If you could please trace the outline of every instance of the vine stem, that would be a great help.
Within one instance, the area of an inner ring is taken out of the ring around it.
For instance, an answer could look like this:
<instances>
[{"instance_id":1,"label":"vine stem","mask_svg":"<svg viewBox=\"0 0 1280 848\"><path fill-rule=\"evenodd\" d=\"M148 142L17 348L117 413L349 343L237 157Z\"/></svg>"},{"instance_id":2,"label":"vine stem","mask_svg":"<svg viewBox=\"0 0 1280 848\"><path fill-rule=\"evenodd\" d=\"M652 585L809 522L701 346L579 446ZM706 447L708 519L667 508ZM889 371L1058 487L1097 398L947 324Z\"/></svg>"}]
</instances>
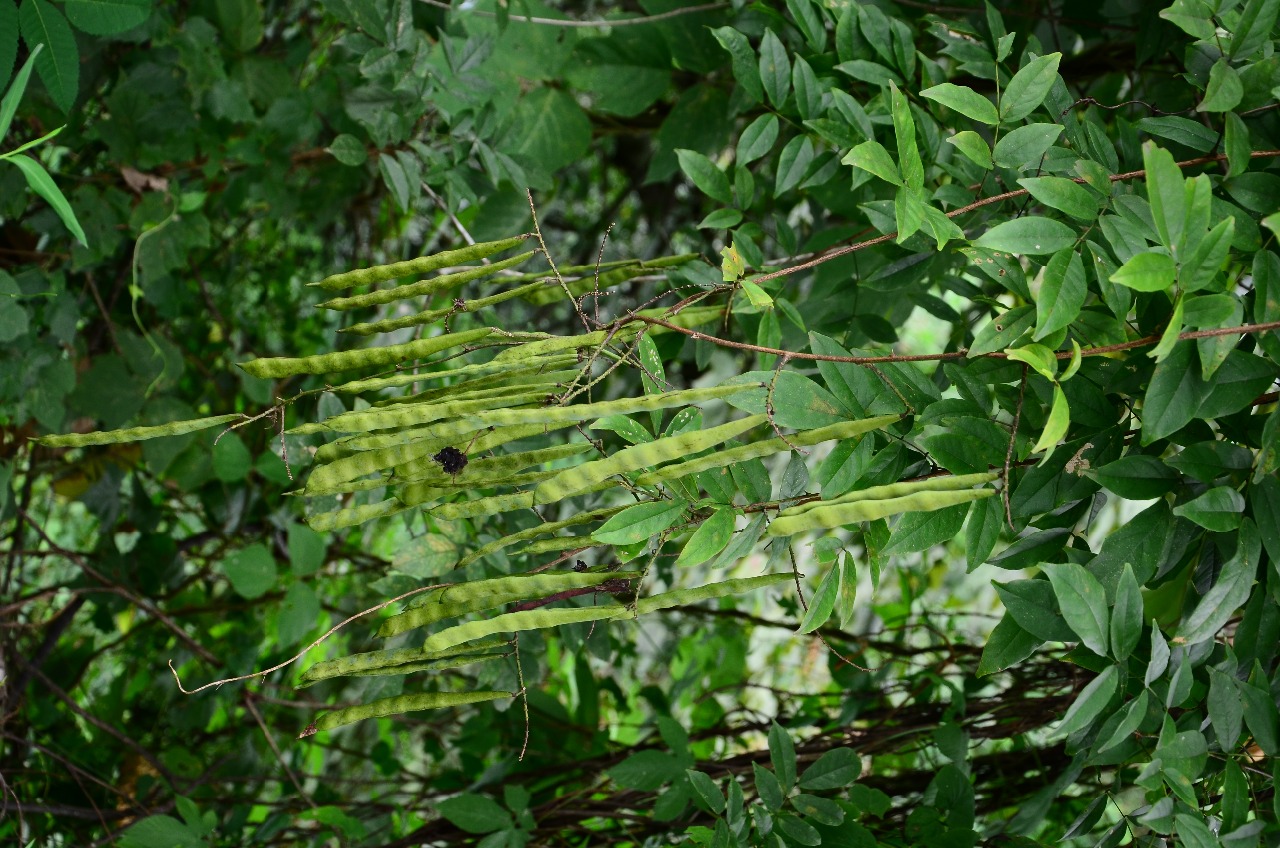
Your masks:
<instances>
[{"instance_id":1,"label":"vine stem","mask_svg":"<svg viewBox=\"0 0 1280 848\"><path fill-rule=\"evenodd\" d=\"M244 675L217 680L191 690L185 689L171 659L167 662L179 690L184 694L191 695L212 687L219 687L225 684L261 677L285 667L304 656L308 651L322 643L350 623L362 617L385 608L404 599L423 592L441 588L452 584L435 584L427 586L420 587L387 600L353 615L331 628L296 655L272 667Z\"/></svg>"}]
</instances>

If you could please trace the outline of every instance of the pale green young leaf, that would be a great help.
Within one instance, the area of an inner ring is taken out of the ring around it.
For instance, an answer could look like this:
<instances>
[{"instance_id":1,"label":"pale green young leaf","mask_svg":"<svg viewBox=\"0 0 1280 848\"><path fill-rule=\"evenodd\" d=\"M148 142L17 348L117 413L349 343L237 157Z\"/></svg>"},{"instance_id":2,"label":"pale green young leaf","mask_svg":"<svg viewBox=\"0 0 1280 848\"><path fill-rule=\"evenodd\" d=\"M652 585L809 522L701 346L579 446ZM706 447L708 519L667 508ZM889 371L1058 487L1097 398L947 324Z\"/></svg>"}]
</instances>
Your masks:
<instances>
[{"instance_id":1,"label":"pale green young leaf","mask_svg":"<svg viewBox=\"0 0 1280 848\"><path fill-rule=\"evenodd\" d=\"M947 83L943 83L926 89L920 92L921 96L935 101L973 120L993 126L999 122L999 113L992 102L970 88Z\"/></svg>"}]
</instances>

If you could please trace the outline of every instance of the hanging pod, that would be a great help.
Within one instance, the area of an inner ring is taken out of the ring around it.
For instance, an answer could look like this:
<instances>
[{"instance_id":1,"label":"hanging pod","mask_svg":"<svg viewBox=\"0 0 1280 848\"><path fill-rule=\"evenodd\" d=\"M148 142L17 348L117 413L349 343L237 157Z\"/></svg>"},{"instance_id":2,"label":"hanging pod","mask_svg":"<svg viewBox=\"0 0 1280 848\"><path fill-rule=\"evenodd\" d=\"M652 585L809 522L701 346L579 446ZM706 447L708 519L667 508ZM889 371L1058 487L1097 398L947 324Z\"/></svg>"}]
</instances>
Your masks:
<instances>
[{"instance_id":1,"label":"hanging pod","mask_svg":"<svg viewBox=\"0 0 1280 848\"><path fill-rule=\"evenodd\" d=\"M247 417L237 413L204 418L173 422L161 425L133 427L107 431L98 431L80 434L47 435L32 440L47 447L62 448L73 448L139 441L171 436L178 436L226 424Z\"/></svg>"},{"instance_id":2,"label":"hanging pod","mask_svg":"<svg viewBox=\"0 0 1280 848\"><path fill-rule=\"evenodd\" d=\"M375 306L424 295L431 295L447 291L472 281L493 275L503 270L520 265L534 255L537 251L530 251L499 262L412 283L352 296L334 298L318 304L319 308L346 310Z\"/></svg>"},{"instance_id":3,"label":"hanging pod","mask_svg":"<svg viewBox=\"0 0 1280 848\"><path fill-rule=\"evenodd\" d=\"M498 633L513 633L545 629L562 625L607 619L627 614L629 609L615 602L588 607L570 608L542 608L508 613L489 618L467 622L441 631L428 637L423 644L423 650L442 650Z\"/></svg>"},{"instance_id":4,"label":"hanging pod","mask_svg":"<svg viewBox=\"0 0 1280 848\"><path fill-rule=\"evenodd\" d=\"M237 364L251 376L261 378L279 378L302 374L324 374L368 367L383 366L408 362L454 347L468 344L486 338L495 331L491 328L477 329L427 338L396 345L349 350L298 358L290 357L260 358Z\"/></svg>"},{"instance_id":5,"label":"hanging pod","mask_svg":"<svg viewBox=\"0 0 1280 848\"><path fill-rule=\"evenodd\" d=\"M999 472L977 472L965 475L944 475L872 487L861 490L852 491L833 499L824 501L813 501L787 508L778 513L778 517L791 517L819 508L867 500L881 500L901 497L922 492L947 491L966 489L994 481L999 477Z\"/></svg>"},{"instance_id":6,"label":"hanging pod","mask_svg":"<svg viewBox=\"0 0 1280 848\"><path fill-rule=\"evenodd\" d=\"M561 368L576 361L576 354L568 353L533 360L520 366L513 366L509 363L479 363L458 368L427 372L406 372L383 377L370 378L352 381L332 387L330 391L338 393L359 393L397 387L417 383L448 379L470 378L498 373L512 375Z\"/></svg>"},{"instance_id":7,"label":"hanging pod","mask_svg":"<svg viewBox=\"0 0 1280 848\"><path fill-rule=\"evenodd\" d=\"M505 697L515 697L515 693L496 691L478 691L453 693L425 693L397 696L378 700L370 703L326 713L316 722L305 729L298 737L302 738L366 719L424 710L437 709L494 700Z\"/></svg>"},{"instance_id":8,"label":"hanging pod","mask_svg":"<svg viewBox=\"0 0 1280 848\"><path fill-rule=\"evenodd\" d=\"M607 518L623 510L626 506L617 506L580 513L559 521L547 522L508 535L487 543L469 554L461 558L455 567L462 568L488 555L520 542L526 541L573 526Z\"/></svg>"},{"instance_id":9,"label":"hanging pod","mask_svg":"<svg viewBox=\"0 0 1280 848\"><path fill-rule=\"evenodd\" d=\"M775 519L768 528L768 536L788 536L813 530L823 530L877 519L900 513L933 511L990 497L997 493L992 489L967 489L955 491L926 491L900 497L877 500L861 500L829 506L820 506L801 513Z\"/></svg>"},{"instance_id":10,"label":"hanging pod","mask_svg":"<svg viewBox=\"0 0 1280 848\"><path fill-rule=\"evenodd\" d=\"M482 243L400 262L363 269L352 270L330 276L320 281L307 284L327 290L340 290L357 286L371 284L413 275L428 273L443 268L480 260L515 247L534 234L524 234L516 237Z\"/></svg>"}]
</instances>

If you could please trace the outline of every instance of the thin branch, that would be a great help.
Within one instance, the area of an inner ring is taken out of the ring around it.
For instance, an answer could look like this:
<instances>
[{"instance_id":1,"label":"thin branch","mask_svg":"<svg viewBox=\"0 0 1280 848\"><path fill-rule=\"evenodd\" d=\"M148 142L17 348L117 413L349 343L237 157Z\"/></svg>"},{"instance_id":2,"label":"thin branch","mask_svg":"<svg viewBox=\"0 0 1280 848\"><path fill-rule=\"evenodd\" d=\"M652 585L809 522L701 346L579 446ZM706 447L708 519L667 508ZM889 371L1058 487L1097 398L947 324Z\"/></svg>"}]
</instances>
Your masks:
<instances>
[{"instance_id":1,"label":"thin branch","mask_svg":"<svg viewBox=\"0 0 1280 848\"><path fill-rule=\"evenodd\" d=\"M1011 430L1002 473L1003 481L1002 497L1007 521L1011 531L1015 530L1011 510L1011 493L1010 473L1014 449L1024 403L1025 389L1027 384L1028 370L1027 363L1023 363L1017 404Z\"/></svg>"},{"instance_id":2,"label":"thin branch","mask_svg":"<svg viewBox=\"0 0 1280 848\"><path fill-rule=\"evenodd\" d=\"M261 730L276 759L300 795L312 809L317 809L317 804L304 789L294 772L285 761L280 750L254 701L256 696L247 690L243 695L243 701Z\"/></svg>"},{"instance_id":3,"label":"thin branch","mask_svg":"<svg viewBox=\"0 0 1280 848\"><path fill-rule=\"evenodd\" d=\"M219 687L227 683L238 682L258 677L264 677L268 674L281 669L301 658L309 651L322 643L348 624L364 616L381 610L392 604L419 593L444 587L450 584L435 584L415 589L397 596L351 616L331 628L296 655L270 668L244 675L217 680L191 690L184 689L172 658L167 662L181 693L191 695L212 687Z\"/></svg>"},{"instance_id":4,"label":"thin branch","mask_svg":"<svg viewBox=\"0 0 1280 848\"><path fill-rule=\"evenodd\" d=\"M510 14L508 18L510 22L573 28L602 28L646 24L652 23L688 14L725 8L731 6L726 1L698 5L640 17L612 20L590 21L546 18L527 15ZM453 6L441 0L418 0L428 5L451 11L456 11ZM484 11L475 11L467 10L469 14L489 18L497 18L496 13Z\"/></svg>"}]
</instances>

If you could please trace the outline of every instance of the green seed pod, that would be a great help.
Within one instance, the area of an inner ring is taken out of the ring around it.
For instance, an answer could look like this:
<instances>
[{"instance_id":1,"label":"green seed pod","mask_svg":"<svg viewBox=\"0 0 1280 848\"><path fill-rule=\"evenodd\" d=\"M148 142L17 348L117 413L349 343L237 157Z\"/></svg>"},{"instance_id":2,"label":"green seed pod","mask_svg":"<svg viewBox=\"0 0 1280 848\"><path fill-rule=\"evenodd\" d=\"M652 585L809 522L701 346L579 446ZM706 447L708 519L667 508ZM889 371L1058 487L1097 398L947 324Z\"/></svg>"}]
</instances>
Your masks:
<instances>
[{"instance_id":1,"label":"green seed pod","mask_svg":"<svg viewBox=\"0 0 1280 848\"><path fill-rule=\"evenodd\" d=\"M554 502L580 493L616 475L674 460L715 446L767 421L765 415L754 415L709 429L685 433L626 448L604 459L588 462L566 470L555 477L539 485L535 491L535 502L541 504Z\"/></svg>"},{"instance_id":2,"label":"green seed pod","mask_svg":"<svg viewBox=\"0 0 1280 848\"><path fill-rule=\"evenodd\" d=\"M601 264L598 285L599 290L604 291L633 279L662 269L681 265L698 258L697 254L685 254L643 261L625 260ZM566 281L572 296L579 297L597 288L596 266L577 266L560 269L561 276L581 274L579 279ZM534 305L547 305L563 299L563 290L558 285L535 292L525 298Z\"/></svg>"},{"instance_id":3,"label":"green seed pod","mask_svg":"<svg viewBox=\"0 0 1280 848\"><path fill-rule=\"evenodd\" d=\"M190 433L223 425L246 417L240 414L226 414L206 418L174 422L161 425L126 428L108 431L100 431L81 434L47 435L31 440L48 447L61 448L69 448L133 442L163 437L184 435Z\"/></svg>"},{"instance_id":4,"label":"green seed pod","mask_svg":"<svg viewBox=\"0 0 1280 848\"><path fill-rule=\"evenodd\" d=\"M628 325L615 330L599 330L576 336L546 338L505 349L495 356L494 361L513 362L521 362L530 357L547 356L569 350L597 347L607 342L626 343L635 338L640 329L635 325Z\"/></svg>"},{"instance_id":5,"label":"green seed pod","mask_svg":"<svg viewBox=\"0 0 1280 848\"><path fill-rule=\"evenodd\" d=\"M423 650L440 650L498 633L512 633L545 629L562 625L613 618L628 613L627 608L619 604L609 603L591 607L571 608L543 608L507 613L490 618L472 621L452 627L429 636L423 644Z\"/></svg>"},{"instance_id":6,"label":"green seed pod","mask_svg":"<svg viewBox=\"0 0 1280 848\"><path fill-rule=\"evenodd\" d=\"M394 331L399 329L431 323L461 312L474 312L520 296L525 293L546 287L547 282L539 281L481 298L463 301L461 305L453 305L425 311L404 317L357 324L339 331L363 336Z\"/></svg>"},{"instance_id":7,"label":"green seed pod","mask_svg":"<svg viewBox=\"0 0 1280 848\"><path fill-rule=\"evenodd\" d=\"M660 610L727 596L742 594L767 586L791 580L795 577L789 572L784 572L748 578L738 578L694 588L667 592L638 600L635 605L635 615L640 615Z\"/></svg>"},{"instance_id":8,"label":"green seed pod","mask_svg":"<svg viewBox=\"0 0 1280 848\"><path fill-rule=\"evenodd\" d=\"M994 481L1000 474L993 471L962 475L945 475L872 487L863 490L853 491L827 501L814 501L784 509L779 513L779 517L790 517L818 508L850 503L866 500L882 500L901 497L922 492L962 490Z\"/></svg>"},{"instance_id":9,"label":"green seed pod","mask_svg":"<svg viewBox=\"0 0 1280 848\"><path fill-rule=\"evenodd\" d=\"M785 441L777 437L750 444L738 446L664 467L642 475L636 479L637 485L652 485L714 468L718 468L792 449L791 445L802 447L814 445L826 441L852 438L872 430L881 429L899 420L901 416L887 415L872 418L838 423L790 435Z\"/></svg>"},{"instance_id":10,"label":"green seed pod","mask_svg":"<svg viewBox=\"0 0 1280 848\"><path fill-rule=\"evenodd\" d=\"M534 492L520 492L512 494L491 496L466 502L442 504L430 509L431 515L448 520L455 520L483 515L493 515L516 510L531 508L534 504Z\"/></svg>"},{"instance_id":11,"label":"green seed pod","mask_svg":"<svg viewBox=\"0 0 1280 848\"><path fill-rule=\"evenodd\" d=\"M592 403L517 410L497 410L465 416L465 420L472 422L478 427L537 423L566 425L616 414L626 414L664 409L726 398L742 392L758 388L757 383L680 390Z\"/></svg>"},{"instance_id":12,"label":"green seed pod","mask_svg":"<svg viewBox=\"0 0 1280 848\"><path fill-rule=\"evenodd\" d=\"M326 731L367 719L424 710L436 709L494 700L505 697L515 697L515 693L495 691L478 691L453 693L426 693L397 696L378 700L371 703L326 713L313 725L304 730L300 737L310 736L319 731Z\"/></svg>"},{"instance_id":13,"label":"green seed pod","mask_svg":"<svg viewBox=\"0 0 1280 848\"><path fill-rule=\"evenodd\" d=\"M561 368L576 361L576 355L571 353L535 360L520 366L513 366L509 363L479 363L459 368L428 372L401 373L385 377L363 379L345 383L332 387L331 391L341 393L358 393L446 379L468 379L477 376L499 373L511 375Z\"/></svg>"},{"instance_id":14,"label":"green seed pod","mask_svg":"<svg viewBox=\"0 0 1280 848\"><path fill-rule=\"evenodd\" d=\"M279 378L302 374L323 374L367 367L382 366L411 361L454 347L468 344L486 338L494 332L491 328L479 328L473 330L427 338L396 345L336 352L300 358L280 357L255 359L238 365L247 373L257 378Z\"/></svg>"},{"instance_id":15,"label":"green seed pod","mask_svg":"<svg viewBox=\"0 0 1280 848\"><path fill-rule=\"evenodd\" d=\"M992 489L968 489L953 491L926 491L900 497L878 500L862 500L814 508L802 513L775 519L770 525L767 532L771 536L789 536L813 530L822 530L882 518L899 513L932 511L993 496L997 492Z\"/></svg>"},{"instance_id":16,"label":"green seed pod","mask_svg":"<svg viewBox=\"0 0 1280 848\"><path fill-rule=\"evenodd\" d=\"M344 310L375 306L399 300L447 291L469 282L496 274L502 270L520 265L533 256L538 251L530 251L502 261L408 284L352 296L334 298L317 305L321 308Z\"/></svg>"},{"instance_id":17,"label":"green seed pod","mask_svg":"<svg viewBox=\"0 0 1280 848\"><path fill-rule=\"evenodd\" d=\"M417 404L423 404L472 401L506 398L517 396L539 395L544 399L556 389L556 383L540 375L537 379L516 380L517 385L500 385L484 388L452 391L453 387L412 395L384 399L373 404L373 408L380 409ZM568 372L571 378L578 372Z\"/></svg>"},{"instance_id":18,"label":"green seed pod","mask_svg":"<svg viewBox=\"0 0 1280 848\"><path fill-rule=\"evenodd\" d=\"M403 511L406 507L393 498L370 504L366 504L317 514L307 519L308 526L319 532L324 532L345 527L354 526L376 518L388 516Z\"/></svg>"},{"instance_id":19,"label":"green seed pod","mask_svg":"<svg viewBox=\"0 0 1280 848\"><path fill-rule=\"evenodd\" d=\"M373 676L397 676L424 671L437 671L490 662L510 657L513 652L505 651L479 654L466 654L451 658L407 663L397 666L374 669L354 675L362 677Z\"/></svg>"},{"instance_id":20,"label":"green seed pod","mask_svg":"<svg viewBox=\"0 0 1280 848\"><path fill-rule=\"evenodd\" d=\"M388 471L394 467L433 453L434 440L425 440L374 450L361 451L313 469L309 477L304 492L310 496L338 491L334 487L379 471Z\"/></svg>"},{"instance_id":21,"label":"green seed pod","mask_svg":"<svg viewBox=\"0 0 1280 848\"><path fill-rule=\"evenodd\" d=\"M441 658L424 652L419 648L409 648L362 653L320 662L310 667L300 678L295 688L302 689L324 680L345 676L368 676L402 674L420 670L436 670L458 667L479 661L507 656L507 652L482 652L469 645L472 650ZM505 640L498 640L500 644L505 644Z\"/></svg>"},{"instance_id":22,"label":"green seed pod","mask_svg":"<svg viewBox=\"0 0 1280 848\"><path fill-rule=\"evenodd\" d=\"M540 536L550 534L569 527L606 518L622 510L626 506L617 506L577 514L565 520L544 523L503 537L486 544L460 559L456 568L462 568L484 557L517 543L534 539Z\"/></svg>"},{"instance_id":23,"label":"green seed pod","mask_svg":"<svg viewBox=\"0 0 1280 848\"><path fill-rule=\"evenodd\" d=\"M400 427L416 426L439 420L467 416L469 420L476 421L474 413L495 409L506 412L508 407L544 402L546 392L529 392L478 400L419 404L407 404L389 408L372 408L367 410L347 412L325 420L319 426L326 430L341 432L362 432ZM471 430L484 426L484 422L466 427Z\"/></svg>"},{"instance_id":24,"label":"green seed pod","mask_svg":"<svg viewBox=\"0 0 1280 848\"><path fill-rule=\"evenodd\" d=\"M610 580L637 576L636 572L589 572L555 571L462 582L423 594L410 609L385 620L378 632L379 638L387 638L446 619L502 606L514 602L542 598L562 591L595 586ZM441 650L439 646L430 650Z\"/></svg>"},{"instance_id":25,"label":"green seed pod","mask_svg":"<svg viewBox=\"0 0 1280 848\"><path fill-rule=\"evenodd\" d=\"M477 261L512 248L533 235L525 234L516 237L471 245L466 247L387 265L349 271L334 275L308 285L328 290L338 290L431 272L439 269Z\"/></svg>"},{"instance_id":26,"label":"green seed pod","mask_svg":"<svg viewBox=\"0 0 1280 848\"><path fill-rule=\"evenodd\" d=\"M468 430L456 435L443 438L433 438L437 450L447 445L469 445L469 454L480 454L506 443L548 433L545 427L535 424L516 427L506 427L494 429ZM427 456L396 467L393 472L393 476L401 481L415 480L429 474L439 466Z\"/></svg>"}]
</instances>

